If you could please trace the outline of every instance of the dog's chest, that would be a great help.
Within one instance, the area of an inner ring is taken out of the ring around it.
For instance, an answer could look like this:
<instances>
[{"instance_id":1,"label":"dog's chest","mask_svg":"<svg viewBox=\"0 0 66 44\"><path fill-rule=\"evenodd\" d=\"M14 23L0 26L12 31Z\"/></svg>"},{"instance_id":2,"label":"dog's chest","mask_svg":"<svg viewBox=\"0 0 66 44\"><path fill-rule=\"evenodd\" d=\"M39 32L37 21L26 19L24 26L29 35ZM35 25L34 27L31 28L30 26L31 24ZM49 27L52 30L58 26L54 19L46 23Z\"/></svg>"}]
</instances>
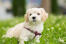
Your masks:
<instances>
[{"instance_id":1,"label":"dog's chest","mask_svg":"<svg viewBox=\"0 0 66 44\"><path fill-rule=\"evenodd\" d=\"M35 32L36 31L40 33L42 32L43 28L43 24L41 24L39 25L30 26L26 25L24 26L25 28L23 28L22 33L21 31L21 36L20 36L21 38L24 34L24 37L27 37L32 38L36 35L30 31L26 29L27 28L31 29L31 30Z\"/></svg>"},{"instance_id":2,"label":"dog's chest","mask_svg":"<svg viewBox=\"0 0 66 44\"><path fill-rule=\"evenodd\" d=\"M36 31L41 33L43 29L43 24L37 24L39 25L30 26L30 28L34 31Z\"/></svg>"}]
</instances>

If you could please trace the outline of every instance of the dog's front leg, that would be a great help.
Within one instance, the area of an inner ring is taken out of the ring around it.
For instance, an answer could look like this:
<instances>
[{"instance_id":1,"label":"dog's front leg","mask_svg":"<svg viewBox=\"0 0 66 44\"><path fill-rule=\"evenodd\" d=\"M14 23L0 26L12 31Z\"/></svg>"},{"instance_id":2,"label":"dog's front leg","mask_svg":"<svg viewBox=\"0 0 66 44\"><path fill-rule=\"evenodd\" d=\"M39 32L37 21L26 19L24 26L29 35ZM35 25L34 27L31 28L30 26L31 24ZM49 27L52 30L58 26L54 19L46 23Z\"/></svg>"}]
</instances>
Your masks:
<instances>
[{"instance_id":1,"label":"dog's front leg","mask_svg":"<svg viewBox=\"0 0 66 44\"><path fill-rule=\"evenodd\" d=\"M38 42L39 44L41 36L37 35L39 36L36 36L35 40L36 38L36 42Z\"/></svg>"},{"instance_id":2,"label":"dog's front leg","mask_svg":"<svg viewBox=\"0 0 66 44\"><path fill-rule=\"evenodd\" d=\"M24 41L28 41L28 37L24 36L21 36L19 40L19 44L24 44Z\"/></svg>"},{"instance_id":3,"label":"dog's front leg","mask_svg":"<svg viewBox=\"0 0 66 44\"><path fill-rule=\"evenodd\" d=\"M20 43L18 44L24 44L24 41L22 40L18 42Z\"/></svg>"}]
</instances>

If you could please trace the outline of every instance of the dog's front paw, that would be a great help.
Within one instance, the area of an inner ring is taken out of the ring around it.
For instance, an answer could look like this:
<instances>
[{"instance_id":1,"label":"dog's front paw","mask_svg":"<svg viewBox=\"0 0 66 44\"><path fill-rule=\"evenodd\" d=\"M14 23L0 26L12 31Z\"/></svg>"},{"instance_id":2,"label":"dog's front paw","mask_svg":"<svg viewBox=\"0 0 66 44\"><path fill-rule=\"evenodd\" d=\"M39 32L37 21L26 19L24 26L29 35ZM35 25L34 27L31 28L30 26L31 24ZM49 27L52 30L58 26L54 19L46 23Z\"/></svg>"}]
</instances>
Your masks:
<instances>
[{"instance_id":1,"label":"dog's front paw","mask_svg":"<svg viewBox=\"0 0 66 44\"><path fill-rule=\"evenodd\" d=\"M24 41L28 41L28 38L26 37L25 36Z\"/></svg>"},{"instance_id":2,"label":"dog's front paw","mask_svg":"<svg viewBox=\"0 0 66 44\"><path fill-rule=\"evenodd\" d=\"M12 36L7 35L3 35L2 38L12 38Z\"/></svg>"},{"instance_id":3,"label":"dog's front paw","mask_svg":"<svg viewBox=\"0 0 66 44\"><path fill-rule=\"evenodd\" d=\"M41 41L37 39L36 42L39 43Z\"/></svg>"},{"instance_id":4,"label":"dog's front paw","mask_svg":"<svg viewBox=\"0 0 66 44\"><path fill-rule=\"evenodd\" d=\"M2 38L8 38L8 36L4 35L3 34Z\"/></svg>"},{"instance_id":5,"label":"dog's front paw","mask_svg":"<svg viewBox=\"0 0 66 44\"><path fill-rule=\"evenodd\" d=\"M39 36L36 36L36 42L38 42L39 44L41 36L37 35Z\"/></svg>"}]
</instances>

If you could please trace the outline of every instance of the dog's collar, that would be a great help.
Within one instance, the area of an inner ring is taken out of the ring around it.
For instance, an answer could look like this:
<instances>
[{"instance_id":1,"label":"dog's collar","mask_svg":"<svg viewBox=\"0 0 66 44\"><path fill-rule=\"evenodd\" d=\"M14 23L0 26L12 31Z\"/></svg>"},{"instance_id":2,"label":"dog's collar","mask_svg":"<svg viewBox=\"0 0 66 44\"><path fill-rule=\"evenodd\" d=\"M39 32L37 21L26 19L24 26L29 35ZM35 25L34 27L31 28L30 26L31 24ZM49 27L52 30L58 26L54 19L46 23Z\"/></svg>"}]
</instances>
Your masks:
<instances>
[{"instance_id":1,"label":"dog's collar","mask_svg":"<svg viewBox=\"0 0 66 44\"><path fill-rule=\"evenodd\" d=\"M24 27L26 29L32 33L35 34L34 39L37 35L41 35L42 34L36 31L34 31L28 28Z\"/></svg>"}]
</instances>

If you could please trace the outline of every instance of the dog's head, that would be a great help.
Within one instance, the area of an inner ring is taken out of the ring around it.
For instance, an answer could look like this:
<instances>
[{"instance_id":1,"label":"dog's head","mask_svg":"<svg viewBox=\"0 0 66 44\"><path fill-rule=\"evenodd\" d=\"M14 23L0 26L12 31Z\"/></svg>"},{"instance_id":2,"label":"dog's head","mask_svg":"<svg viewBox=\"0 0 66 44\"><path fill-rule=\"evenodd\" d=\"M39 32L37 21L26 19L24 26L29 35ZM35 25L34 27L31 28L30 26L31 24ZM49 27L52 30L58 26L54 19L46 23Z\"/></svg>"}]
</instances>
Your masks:
<instances>
[{"instance_id":1,"label":"dog's head","mask_svg":"<svg viewBox=\"0 0 66 44\"><path fill-rule=\"evenodd\" d=\"M47 14L43 8L30 8L32 9L28 9L26 12L25 17L26 22L44 22L48 17L48 12Z\"/></svg>"}]
</instances>

